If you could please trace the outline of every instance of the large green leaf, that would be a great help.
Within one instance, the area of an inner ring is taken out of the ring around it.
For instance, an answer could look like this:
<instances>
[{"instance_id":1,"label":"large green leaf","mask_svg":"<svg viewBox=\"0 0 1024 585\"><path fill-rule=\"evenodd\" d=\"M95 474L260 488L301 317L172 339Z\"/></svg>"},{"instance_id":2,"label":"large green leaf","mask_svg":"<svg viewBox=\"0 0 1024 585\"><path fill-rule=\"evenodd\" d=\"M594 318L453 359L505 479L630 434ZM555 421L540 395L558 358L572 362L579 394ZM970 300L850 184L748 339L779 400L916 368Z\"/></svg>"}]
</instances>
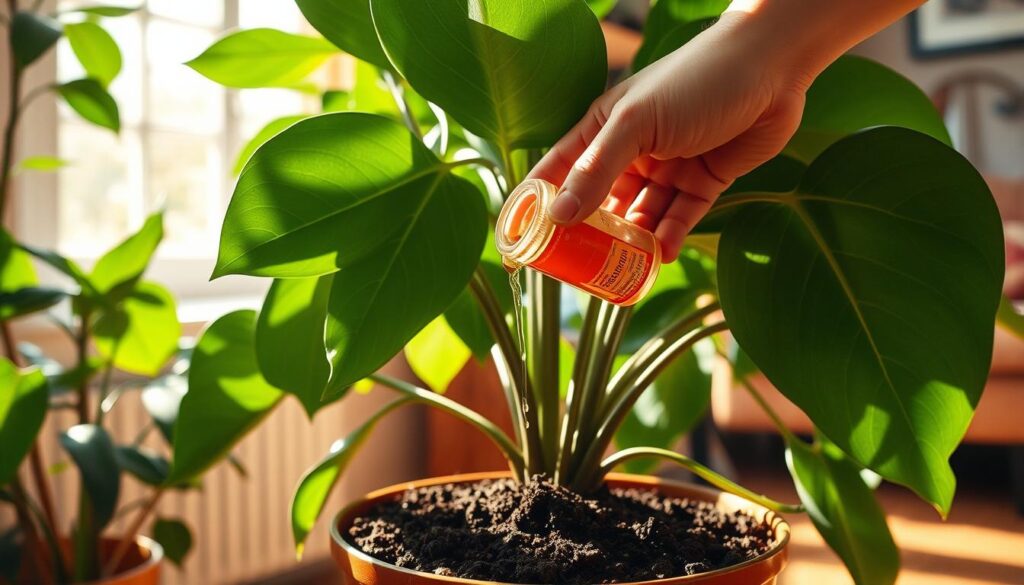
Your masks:
<instances>
[{"instance_id":1,"label":"large green leaf","mask_svg":"<svg viewBox=\"0 0 1024 585\"><path fill-rule=\"evenodd\" d=\"M482 361L487 359L494 344L494 339L484 315L480 309L471 291L467 288L458 296L456 300L444 313L444 319L451 330L472 353L477 360Z\"/></svg>"},{"instance_id":2,"label":"large green leaf","mask_svg":"<svg viewBox=\"0 0 1024 585\"><path fill-rule=\"evenodd\" d=\"M167 482L173 485L196 477L228 454L229 450L271 412L284 395L281 391L267 383L258 370L254 347L256 313L249 309L225 314L206 328L194 349L189 374L189 390L181 402L175 427L172 471Z\"/></svg>"},{"instance_id":3,"label":"large green leaf","mask_svg":"<svg viewBox=\"0 0 1024 585\"><path fill-rule=\"evenodd\" d=\"M154 524L152 532L153 537L162 547L167 558L177 566L181 567L193 544L191 532L186 524L180 520L172 519L158 518Z\"/></svg>"},{"instance_id":4,"label":"large green leaf","mask_svg":"<svg viewBox=\"0 0 1024 585\"><path fill-rule=\"evenodd\" d=\"M286 116L272 120L257 132L242 148L237 156L233 170L234 174L239 174L248 160L257 149L268 140L296 122L307 117L302 115L294 115L292 116Z\"/></svg>"},{"instance_id":5,"label":"large green leaf","mask_svg":"<svg viewBox=\"0 0 1024 585\"><path fill-rule=\"evenodd\" d=\"M310 24L328 40L342 50L360 59L381 68L390 68L390 64L381 47L375 31L370 11L369 0L296 0L297 5Z\"/></svg>"},{"instance_id":6,"label":"large green leaf","mask_svg":"<svg viewBox=\"0 0 1024 585\"><path fill-rule=\"evenodd\" d=\"M785 153L804 161L811 161L828 146L844 136L869 127L891 125L906 127L929 135L949 145L951 141L941 116L926 94L912 82L889 68L868 59L848 55L840 58L818 76L806 94L806 102L800 127L786 148Z\"/></svg>"},{"instance_id":7,"label":"large green leaf","mask_svg":"<svg viewBox=\"0 0 1024 585\"><path fill-rule=\"evenodd\" d=\"M310 417L323 405L322 396L330 375L330 367L325 346L325 325L328 299L334 274L320 277L275 280L268 293L257 321L255 347L259 368L267 382L297 396Z\"/></svg>"},{"instance_id":8,"label":"large green leaf","mask_svg":"<svg viewBox=\"0 0 1024 585\"><path fill-rule=\"evenodd\" d=\"M80 472L83 487L91 502L95 527L100 531L113 518L120 490L121 471L116 458L114 445L110 437L102 427L90 424L82 424L73 426L59 436L60 442Z\"/></svg>"},{"instance_id":9,"label":"large green leaf","mask_svg":"<svg viewBox=\"0 0 1024 585\"><path fill-rule=\"evenodd\" d=\"M614 8L617 3L617 0L586 0L588 6L594 13L598 19L602 19Z\"/></svg>"},{"instance_id":10,"label":"large green leaf","mask_svg":"<svg viewBox=\"0 0 1024 585\"><path fill-rule=\"evenodd\" d=\"M19 247L7 231L0 226L0 292L13 292L26 287L31 287L39 283L30 257L23 249Z\"/></svg>"},{"instance_id":11,"label":"large green leaf","mask_svg":"<svg viewBox=\"0 0 1024 585\"><path fill-rule=\"evenodd\" d=\"M0 292L0 321L6 320L47 309L57 304L68 296L65 290L46 287L25 287L13 292Z\"/></svg>"},{"instance_id":12,"label":"large green leaf","mask_svg":"<svg viewBox=\"0 0 1024 585\"><path fill-rule=\"evenodd\" d=\"M56 87L57 91L64 99L68 105L84 119L99 126L118 132L120 128L119 110L117 104L101 83L92 78L85 78L62 84Z\"/></svg>"},{"instance_id":13,"label":"large green leaf","mask_svg":"<svg viewBox=\"0 0 1024 585\"><path fill-rule=\"evenodd\" d=\"M956 484L947 459L964 435L985 382L991 358L993 324L1003 276L1003 250L999 213L982 178L961 155L933 138L905 129L883 126L839 140L814 161L793 193L761 193L736 213L722 232L718 261L719 290L723 309L738 342L779 390L804 410L823 433L862 465L895 482L909 486L944 514L949 510Z\"/></svg>"},{"instance_id":14,"label":"large green leaf","mask_svg":"<svg viewBox=\"0 0 1024 585\"><path fill-rule=\"evenodd\" d=\"M134 446L116 446L115 451L115 457L121 469L127 472L140 481L151 486L160 486L165 482L169 474L170 465L166 458L145 448Z\"/></svg>"},{"instance_id":15,"label":"large green leaf","mask_svg":"<svg viewBox=\"0 0 1024 585\"><path fill-rule=\"evenodd\" d=\"M110 34L99 25L88 21L79 23L67 24L64 28L64 33L68 39L73 51L89 77L97 80L104 86L108 86L122 69L122 59L120 49Z\"/></svg>"},{"instance_id":16,"label":"large green leaf","mask_svg":"<svg viewBox=\"0 0 1024 585\"><path fill-rule=\"evenodd\" d=\"M674 41L681 41L678 46L688 40L683 30L686 25L700 20L718 17L729 6L730 0L658 0L652 7L647 17L644 29L643 42L634 59L634 70L638 70L667 53L654 57L655 51L663 51Z\"/></svg>"},{"instance_id":17,"label":"large green leaf","mask_svg":"<svg viewBox=\"0 0 1024 585\"><path fill-rule=\"evenodd\" d=\"M327 347L334 352L331 388L342 389L380 367L425 325L449 306L465 287L480 256L486 230L486 214L482 198L469 183L449 173L451 165L440 161L399 123L377 116L358 113L333 113L302 120L271 139L253 155L239 179L225 219L215 276L233 273L281 277L316 276L342 270L334 277L328 309Z\"/></svg>"},{"instance_id":18,"label":"large green leaf","mask_svg":"<svg viewBox=\"0 0 1024 585\"><path fill-rule=\"evenodd\" d=\"M125 371L148 376L156 375L167 363L177 350L181 329L173 296L167 289L153 282L144 281L139 283L125 299L115 309L103 312L94 325L94 339L97 350L118 368Z\"/></svg>"},{"instance_id":19,"label":"large green leaf","mask_svg":"<svg viewBox=\"0 0 1024 585\"><path fill-rule=\"evenodd\" d=\"M480 0L440 0L428 2L411 2L404 0L371 0L374 23L388 57L419 94L440 106L471 133L497 142L507 148L543 147L555 143L584 113L592 101L602 93L607 75L606 52L598 21L585 3L578 0L518 1Z\"/></svg>"},{"instance_id":20,"label":"large green leaf","mask_svg":"<svg viewBox=\"0 0 1024 585\"><path fill-rule=\"evenodd\" d=\"M46 379L37 368L20 373L15 365L6 359L0 357L0 442L3 446L0 450L0 486L5 485L13 479L22 460L30 450L38 434L46 414L48 399Z\"/></svg>"},{"instance_id":21,"label":"large green leaf","mask_svg":"<svg viewBox=\"0 0 1024 585\"><path fill-rule=\"evenodd\" d=\"M874 492L861 476L859 467L837 447L826 440L821 440L811 447L797 438L788 442L787 462L800 498L816 528L830 547L840 556L857 585L890 585L895 583L900 564L898 551L887 525L884 511L876 500Z\"/></svg>"},{"instance_id":22,"label":"large green leaf","mask_svg":"<svg viewBox=\"0 0 1024 585\"><path fill-rule=\"evenodd\" d=\"M199 73L216 82L229 87L241 88L291 86L299 83L338 51L332 44L320 38L293 34L269 28L260 28L234 32L217 41L197 57L186 64Z\"/></svg>"},{"instance_id":23,"label":"large green leaf","mask_svg":"<svg viewBox=\"0 0 1024 585\"><path fill-rule=\"evenodd\" d=\"M390 403L377 412L348 436L333 443L327 456L318 464L306 472L300 480L293 497L291 509L292 530L298 556L302 556L305 540L319 517L328 498L339 478L379 421L386 415L399 406L408 403L408 400L402 399Z\"/></svg>"},{"instance_id":24,"label":"large green leaf","mask_svg":"<svg viewBox=\"0 0 1024 585\"><path fill-rule=\"evenodd\" d=\"M431 389L439 393L444 393L449 385L463 368L472 355L471 351L453 331L443 316L439 316L429 323L406 344L405 349L406 358L413 372Z\"/></svg>"},{"instance_id":25,"label":"large green leaf","mask_svg":"<svg viewBox=\"0 0 1024 585\"><path fill-rule=\"evenodd\" d=\"M712 360L714 356L714 344L709 340L701 340L695 347L672 362L642 394L616 434L615 441L619 448L646 446L673 449L677 441L691 430L704 416L710 401ZM630 472L649 473L658 462L647 459L626 462L625 468Z\"/></svg>"},{"instance_id":26,"label":"large green leaf","mask_svg":"<svg viewBox=\"0 0 1024 585\"><path fill-rule=\"evenodd\" d=\"M89 278L98 293L105 294L122 285L133 286L147 268L154 253L164 234L163 227L163 213L159 212L149 216L139 231L129 237L103 255L94 266Z\"/></svg>"},{"instance_id":27,"label":"large green leaf","mask_svg":"<svg viewBox=\"0 0 1024 585\"><path fill-rule=\"evenodd\" d=\"M15 61L18 67L25 68L45 53L58 41L62 34L60 23L45 16L26 11L19 11L11 18L10 45L13 50Z\"/></svg>"},{"instance_id":28,"label":"large green leaf","mask_svg":"<svg viewBox=\"0 0 1024 585\"><path fill-rule=\"evenodd\" d=\"M142 403L163 437L169 444L173 444L173 430L179 414L181 402L188 389L188 382L184 376L176 374L170 374L161 377L149 383L142 389L141 396Z\"/></svg>"}]
</instances>

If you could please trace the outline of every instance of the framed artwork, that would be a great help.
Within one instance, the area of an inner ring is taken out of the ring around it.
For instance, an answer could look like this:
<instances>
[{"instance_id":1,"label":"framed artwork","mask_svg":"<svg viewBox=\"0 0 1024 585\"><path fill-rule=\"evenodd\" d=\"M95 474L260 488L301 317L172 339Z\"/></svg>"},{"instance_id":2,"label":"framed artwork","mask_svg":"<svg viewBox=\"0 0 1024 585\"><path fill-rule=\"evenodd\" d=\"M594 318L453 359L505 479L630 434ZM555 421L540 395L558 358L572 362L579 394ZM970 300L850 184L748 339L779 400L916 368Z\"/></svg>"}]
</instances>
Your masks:
<instances>
[{"instance_id":1,"label":"framed artwork","mask_svg":"<svg viewBox=\"0 0 1024 585\"><path fill-rule=\"evenodd\" d=\"M931 0L912 13L909 19L912 55L923 58L946 55L1019 47L1024 47L1024 0Z\"/></svg>"}]
</instances>

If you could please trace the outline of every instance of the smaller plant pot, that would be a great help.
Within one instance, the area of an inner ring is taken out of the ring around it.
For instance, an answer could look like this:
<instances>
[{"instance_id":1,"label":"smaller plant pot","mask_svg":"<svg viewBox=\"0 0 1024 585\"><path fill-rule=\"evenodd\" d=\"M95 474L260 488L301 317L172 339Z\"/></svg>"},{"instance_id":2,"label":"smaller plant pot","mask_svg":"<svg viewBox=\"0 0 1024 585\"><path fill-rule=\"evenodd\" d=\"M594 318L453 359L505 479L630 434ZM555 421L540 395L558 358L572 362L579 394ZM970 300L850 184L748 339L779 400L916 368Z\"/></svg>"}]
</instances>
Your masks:
<instances>
[{"instance_id":1,"label":"smaller plant pot","mask_svg":"<svg viewBox=\"0 0 1024 585\"><path fill-rule=\"evenodd\" d=\"M115 574L107 578L91 581L80 585L160 585L164 553L162 547L152 539L141 535L136 537L134 546L130 547L119 565ZM112 538L101 538L100 543L101 560L105 562L112 555L120 540ZM38 582L28 571L27 567L30 563L24 561L17 585L28 585ZM72 544L68 538L60 538L60 544L66 559L71 557Z\"/></svg>"},{"instance_id":2,"label":"smaller plant pot","mask_svg":"<svg viewBox=\"0 0 1024 585\"><path fill-rule=\"evenodd\" d=\"M705 573L636 583L631 585L674 585L678 584L725 585L774 585L779 574L786 565L790 529L788 523L775 513L740 497L695 485L647 476L627 474L609 474L607 482L611 487L656 489L661 495L711 502L726 512L745 512L770 524L774 530L774 542L767 552L754 559L729 567ZM352 585L423 585L439 583L483 584L492 582L441 576L397 567L371 557L344 538L355 519L380 502L396 499L404 490L449 483L469 483L487 479L509 478L508 472L486 472L432 478L388 487L373 492L343 509L335 518L331 526L331 543L332 555L343 574L345 583Z\"/></svg>"}]
</instances>

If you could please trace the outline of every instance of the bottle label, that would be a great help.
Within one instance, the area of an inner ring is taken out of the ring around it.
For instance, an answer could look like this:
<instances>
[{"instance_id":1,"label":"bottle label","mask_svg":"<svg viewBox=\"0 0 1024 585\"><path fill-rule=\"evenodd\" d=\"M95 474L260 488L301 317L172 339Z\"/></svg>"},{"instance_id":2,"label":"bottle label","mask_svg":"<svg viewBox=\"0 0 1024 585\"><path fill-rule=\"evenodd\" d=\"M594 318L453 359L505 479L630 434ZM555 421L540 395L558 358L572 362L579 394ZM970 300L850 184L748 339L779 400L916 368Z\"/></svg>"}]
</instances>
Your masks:
<instances>
[{"instance_id":1,"label":"bottle label","mask_svg":"<svg viewBox=\"0 0 1024 585\"><path fill-rule=\"evenodd\" d=\"M611 246L606 261L600 271L585 286L593 287L605 291L613 298L613 302L625 300L637 292L645 281L650 269L650 254L638 248L616 238L611 238Z\"/></svg>"}]
</instances>

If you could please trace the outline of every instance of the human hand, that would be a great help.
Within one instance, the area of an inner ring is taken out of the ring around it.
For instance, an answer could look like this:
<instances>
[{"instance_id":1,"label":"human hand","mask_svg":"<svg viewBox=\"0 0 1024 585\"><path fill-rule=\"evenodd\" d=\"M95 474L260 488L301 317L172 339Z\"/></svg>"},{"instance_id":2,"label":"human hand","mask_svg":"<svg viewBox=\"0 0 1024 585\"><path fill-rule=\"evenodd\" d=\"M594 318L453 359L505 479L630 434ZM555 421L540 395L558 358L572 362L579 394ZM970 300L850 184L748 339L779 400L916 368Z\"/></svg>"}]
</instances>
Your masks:
<instances>
[{"instance_id":1,"label":"human hand","mask_svg":"<svg viewBox=\"0 0 1024 585\"><path fill-rule=\"evenodd\" d=\"M710 208L716 199L733 181L779 153L797 129L803 109L804 94L813 76L796 65L798 60L787 58L785 51L766 47L764 37L746 27L747 14L726 13L720 21L679 49L616 86L596 100L582 120L551 149L529 175L562 186L549 211L556 222L572 225L602 207L653 232L661 244L664 263L676 260L686 236Z\"/></svg>"}]
</instances>

